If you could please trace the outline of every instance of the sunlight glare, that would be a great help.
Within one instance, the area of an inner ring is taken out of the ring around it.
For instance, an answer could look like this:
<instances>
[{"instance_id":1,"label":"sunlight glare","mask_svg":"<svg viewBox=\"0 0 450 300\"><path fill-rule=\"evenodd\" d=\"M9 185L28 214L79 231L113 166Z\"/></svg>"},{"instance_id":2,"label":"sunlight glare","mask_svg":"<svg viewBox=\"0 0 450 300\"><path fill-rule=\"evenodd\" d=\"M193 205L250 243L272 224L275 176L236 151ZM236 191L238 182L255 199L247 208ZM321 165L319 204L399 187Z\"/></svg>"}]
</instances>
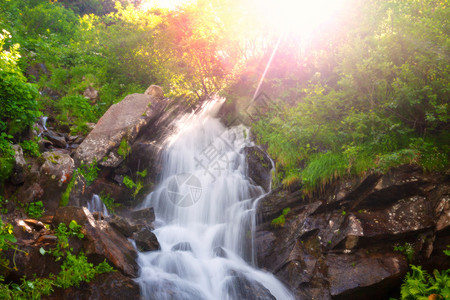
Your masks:
<instances>
[{"instance_id":1,"label":"sunlight glare","mask_svg":"<svg viewBox=\"0 0 450 300\"><path fill-rule=\"evenodd\" d=\"M282 32L296 33L306 37L310 35L321 25L332 19L344 9L348 1L349 0L264 0L254 1L260 11L262 16L269 21L274 28Z\"/></svg>"},{"instance_id":2,"label":"sunlight glare","mask_svg":"<svg viewBox=\"0 0 450 300\"><path fill-rule=\"evenodd\" d=\"M140 7L141 7L142 10L149 10L155 8L160 8L172 10L176 9L176 8L193 1L185 0L144 0Z\"/></svg>"}]
</instances>

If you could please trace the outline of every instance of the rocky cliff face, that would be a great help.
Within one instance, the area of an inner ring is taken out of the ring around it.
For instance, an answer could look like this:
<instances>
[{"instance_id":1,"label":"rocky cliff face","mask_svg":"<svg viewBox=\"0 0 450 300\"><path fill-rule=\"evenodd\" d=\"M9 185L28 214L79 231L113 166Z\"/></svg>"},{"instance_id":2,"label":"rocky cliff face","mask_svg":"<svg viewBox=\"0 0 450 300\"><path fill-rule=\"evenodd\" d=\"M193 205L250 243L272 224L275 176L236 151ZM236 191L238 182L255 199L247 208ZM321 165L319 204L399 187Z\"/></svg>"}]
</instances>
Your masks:
<instances>
[{"instance_id":1,"label":"rocky cliff face","mask_svg":"<svg viewBox=\"0 0 450 300\"><path fill-rule=\"evenodd\" d=\"M322 196L305 196L301 192L273 191L258 203L256 238L257 260L258 266L274 273L293 291L298 299L387 299L395 293L408 269L408 262L405 254L393 250L395 246L409 244L415 252L412 262L430 269L449 269L450 261L442 252L450 242L450 185L447 176L436 174L424 174L418 166L406 165L392 170L386 174L369 174L363 177L339 181L332 186L328 186ZM285 223L275 227L270 221L282 214L282 210L288 206L291 210L285 217Z\"/></svg>"}]
</instances>

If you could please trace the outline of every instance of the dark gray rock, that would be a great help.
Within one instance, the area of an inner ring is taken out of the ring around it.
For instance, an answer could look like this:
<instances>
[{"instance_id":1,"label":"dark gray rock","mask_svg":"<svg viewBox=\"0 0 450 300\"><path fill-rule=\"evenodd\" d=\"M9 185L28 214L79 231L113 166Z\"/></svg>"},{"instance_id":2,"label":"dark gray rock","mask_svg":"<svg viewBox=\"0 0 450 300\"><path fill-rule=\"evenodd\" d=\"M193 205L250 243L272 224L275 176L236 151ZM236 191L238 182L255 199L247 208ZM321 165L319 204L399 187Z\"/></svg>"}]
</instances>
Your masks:
<instances>
[{"instance_id":1,"label":"dark gray rock","mask_svg":"<svg viewBox=\"0 0 450 300\"><path fill-rule=\"evenodd\" d=\"M393 251L395 246L409 243L415 252L413 263L424 265L429 270L450 268L450 262L443 256L444 244L450 242L448 195L450 191L450 185L445 175L424 173L416 166L407 165L393 169L384 175L372 173L359 178L340 180L324 189L322 193L306 196L300 192L274 191L259 202L257 214L258 225L255 235L255 243L258 265L272 272L291 289L298 299L385 299L398 289L407 270L406 257L401 253ZM291 209L286 218L284 226L273 227L270 221L279 216L286 206Z\"/></svg>"},{"instance_id":2,"label":"dark gray rock","mask_svg":"<svg viewBox=\"0 0 450 300\"><path fill-rule=\"evenodd\" d=\"M108 221L110 225L121 233L126 237L131 237L135 231L136 232L138 229L137 225L132 224L125 218L116 215L109 219Z\"/></svg>"},{"instance_id":3,"label":"dark gray rock","mask_svg":"<svg viewBox=\"0 0 450 300\"><path fill-rule=\"evenodd\" d=\"M57 147L65 149L67 145L67 144L66 140L64 136L51 130L46 130L48 131L43 132L42 136L46 137L55 147Z\"/></svg>"},{"instance_id":4,"label":"dark gray rock","mask_svg":"<svg viewBox=\"0 0 450 300\"><path fill-rule=\"evenodd\" d=\"M132 239L135 240L136 246L140 252L151 251L160 250L160 246L158 241L155 235L150 229L146 228L142 228L142 229L138 231L133 234Z\"/></svg>"},{"instance_id":5,"label":"dark gray rock","mask_svg":"<svg viewBox=\"0 0 450 300\"><path fill-rule=\"evenodd\" d=\"M272 169L272 162L268 155L262 150L258 146L244 147L247 163L247 173L248 177L254 181L256 185L261 186L267 193L270 189L272 177L271 171Z\"/></svg>"},{"instance_id":6,"label":"dark gray rock","mask_svg":"<svg viewBox=\"0 0 450 300\"><path fill-rule=\"evenodd\" d=\"M150 224L155 221L155 217L154 208L152 207L148 208L146 208L131 212L130 217L133 221L139 223Z\"/></svg>"},{"instance_id":7,"label":"dark gray rock","mask_svg":"<svg viewBox=\"0 0 450 300\"><path fill-rule=\"evenodd\" d=\"M276 300L276 298L272 295L268 289L258 282L250 279L240 273L232 272L233 273L227 280L225 284L225 290L228 295L229 299L241 299L264 300Z\"/></svg>"}]
</instances>

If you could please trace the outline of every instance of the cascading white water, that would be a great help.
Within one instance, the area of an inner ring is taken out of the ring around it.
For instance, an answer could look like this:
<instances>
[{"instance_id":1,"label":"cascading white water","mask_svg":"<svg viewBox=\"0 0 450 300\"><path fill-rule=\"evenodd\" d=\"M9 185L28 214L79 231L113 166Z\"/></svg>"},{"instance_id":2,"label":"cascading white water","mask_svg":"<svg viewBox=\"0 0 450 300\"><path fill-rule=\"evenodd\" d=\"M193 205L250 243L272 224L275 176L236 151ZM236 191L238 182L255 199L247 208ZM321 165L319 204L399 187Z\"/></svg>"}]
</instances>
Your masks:
<instances>
[{"instance_id":1,"label":"cascading white water","mask_svg":"<svg viewBox=\"0 0 450 300\"><path fill-rule=\"evenodd\" d=\"M101 199L97 194L93 194L92 198L91 199L87 204L87 207L90 212L101 212L106 217L110 216L109 215L108 211L105 205Z\"/></svg>"},{"instance_id":2,"label":"cascading white water","mask_svg":"<svg viewBox=\"0 0 450 300\"><path fill-rule=\"evenodd\" d=\"M200 113L187 115L176 121L174 134L167 139L163 156L163 170L160 184L146 199L143 207L154 207L156 215L156 228L155 233L161 245L161 250L139 254L140 276L138 280L145 299L163 300L168 299L275 299L293 299L290 293L272 274L260 271L251 266L253 260L252 237L254 210L252 203L264 194L263 189L250 183L245 174L245 158L243 147L250 145L248 129L241 125L227 129L214 116L221 105L221 101L212 101L205 104Z\"/></svg>"}]
</instances>

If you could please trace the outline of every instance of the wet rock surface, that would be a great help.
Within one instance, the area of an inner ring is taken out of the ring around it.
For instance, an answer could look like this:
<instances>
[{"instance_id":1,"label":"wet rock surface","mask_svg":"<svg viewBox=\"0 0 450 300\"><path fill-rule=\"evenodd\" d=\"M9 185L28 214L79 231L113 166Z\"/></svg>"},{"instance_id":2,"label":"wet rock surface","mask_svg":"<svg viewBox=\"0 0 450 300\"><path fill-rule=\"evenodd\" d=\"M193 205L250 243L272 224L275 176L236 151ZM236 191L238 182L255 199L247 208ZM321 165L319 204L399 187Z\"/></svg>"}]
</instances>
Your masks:
<instances>
[{"instance_id":1,"label":"wet rock surface","mask_svg":"<svg viewBox=\"0 0 450 300\"><path fill-rule=\"evenodd\" d=\"M272 169L272 162L268 155L262 150L256 146L251 147L245 147L244 149L247 161L247 174L255 183L263 188L267 193L270 189L272 177L271 171Z\"/></svg>"},{"instance_id":2,"label":"wet rock surface","mask_svg":"<svg viewBox=\"0 0 450 300\"><path fill-rule=\"evenodd\" d=\"M240 273L233 271L226 284L226 288L228 296L232 299L244 299L267 300L276 300L276 298L272 295L268 289L258 282L250 279Z\"/></svg>"},{"instance_id":3,"label":"wet rock surface","mask_svg":"<svg viewBox=\"0 0 450 300\"><path fill-rule=\"evenodd\" d=\"M450 241L449 219L450 183L445 175L423 173L420 168L412 165L406 165L395 169L384 175L368 174L364 177L338 181L335 185L327 187L322 195L307 196L298 191L294 192L275 190L260 201L257 210L256 250L258 266L272 272L293 291L297 299L387 299L396 294L408 269L408 262L404 254L394 251L394 246L410 243L415 253L412 263L423 265L430 270L450 268L450 261L446 260L442 252ZM279 216L287 206L291 209L287 215L284 226L273 227L270 221Z\"/></svg>"},{"instance_id":4,"label":"wet rock surface","mask_svg":"<svg viewBox=\"0 0 450 300\"><path fill-rule=\"evenodd\" d=\"M156 236L149 228L142 228L142 229L138 231L133 234L132 239L135 241L138 251L142 252L160 250L161 248Z\"/></svg>"}]
</instances>

